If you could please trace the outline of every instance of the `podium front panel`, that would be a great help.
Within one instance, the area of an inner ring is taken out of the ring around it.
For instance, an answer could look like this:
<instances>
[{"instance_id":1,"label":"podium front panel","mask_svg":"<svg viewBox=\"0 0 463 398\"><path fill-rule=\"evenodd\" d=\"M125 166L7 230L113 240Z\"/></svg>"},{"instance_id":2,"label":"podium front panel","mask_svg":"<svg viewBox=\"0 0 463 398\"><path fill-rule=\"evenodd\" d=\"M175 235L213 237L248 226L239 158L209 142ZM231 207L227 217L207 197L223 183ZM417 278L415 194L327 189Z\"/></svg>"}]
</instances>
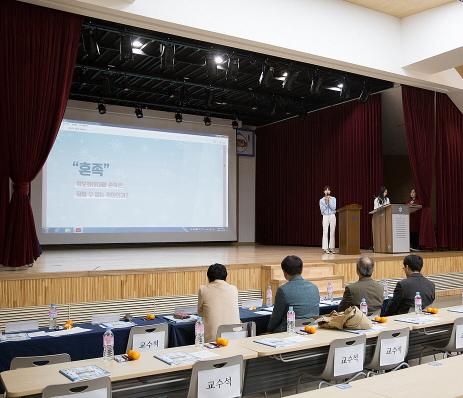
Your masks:
<instances>
[{"instance_id":1,"label":"podium front panel","mask_svg":"<svg viewBox=\"0 0 463 398\"><path fill-rule=\"evenodd\" d=\"M410 251L410 247L409 210L408 206L398 205L393 205L392 210L392 253L405 253Z\"/></svg>"}]
</instances>

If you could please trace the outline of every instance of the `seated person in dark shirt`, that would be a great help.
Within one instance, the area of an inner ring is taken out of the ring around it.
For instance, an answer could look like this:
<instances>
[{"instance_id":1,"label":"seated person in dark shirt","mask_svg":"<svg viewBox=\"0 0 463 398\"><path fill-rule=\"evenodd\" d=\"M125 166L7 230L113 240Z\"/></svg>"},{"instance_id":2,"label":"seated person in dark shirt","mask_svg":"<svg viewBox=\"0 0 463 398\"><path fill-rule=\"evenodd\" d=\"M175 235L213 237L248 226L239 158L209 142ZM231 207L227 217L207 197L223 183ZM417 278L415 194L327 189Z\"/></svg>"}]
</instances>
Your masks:
<instances>
[{"instance_id":1,"label":"seated person in dark shirt","mask_svg":"<svg viewBox=\"0 0 463 398\"><path fill-rule=\"evenodd\" d=\"M411 308L414 308L414 299L417 292L419 292L422 299L422 307L425 308L432 304L435 298L435 284L421 274L421 272L423 265L423 260L420 256L414 255L409 255L404 258L403 263L406 278L398 282L394 291L393 297L388 304L385 313L386 316L408 313Z\"/></svg>"},{"instance_id":2,"label":"seated person in dark shirt","mask_svg":"<svg viewBox=\"0 0 463 398\"><path fill-rule=\"evenodd\" d=\"M288 256L281 262L281 267L284 273L285 279L289 281L278 288L275 298L274 308L267 328L269 332L285 332L287 329L287 313L290 306L292 306L297 319L304 319L313 317L319 315L319 303L320 299L318 287L302 277L303 262L298 256Z\"/></svg>"}]
</instances>

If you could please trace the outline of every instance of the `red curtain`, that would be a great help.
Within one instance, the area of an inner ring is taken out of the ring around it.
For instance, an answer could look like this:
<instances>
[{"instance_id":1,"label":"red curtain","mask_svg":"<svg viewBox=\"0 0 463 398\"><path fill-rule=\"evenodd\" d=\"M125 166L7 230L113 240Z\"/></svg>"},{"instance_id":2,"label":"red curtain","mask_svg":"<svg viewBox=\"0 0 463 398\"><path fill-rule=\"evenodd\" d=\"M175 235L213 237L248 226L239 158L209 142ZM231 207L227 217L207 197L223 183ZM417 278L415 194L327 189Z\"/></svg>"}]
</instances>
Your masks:
<instances>
[{"instance_id":1,"label":"red curtain","mask_svg":"<svg viewBox=\"0 0 463 398\"><path fill-rule=\"evenodd\" d=\"M258 153L256 159L256 242L264 244L321 245L322 233L322 219L319 208L319 200L323 195L323 187L327 184L332 187L332 193L337 199L337 208L352 203L362 204L361 233L361 247L371 247L371 220L368 213L373 207L373 199L383 180L383 167L381 126L381 95L373 95L367 104L352 102L312 113L302 119L296 118L257 129Z\"/></svg>"},{"instance_id":2,"label":"red curtain","mask_svg":"<svg viewBox=\"0 0 463 398\"><path fill-rule=\"evenodd\" d=\"M30 184L42 167L51 149L64 114L70 88L80 35L81 17L75 15L11 0L2 0L0 4L0 53L2 57L0 64L0 85L2 92L0 99L0 134L8 136L1 141L8 143L0 149L0 157L9 157L9 175L14 185L12 196L5 219L4 212L5 183L2 179L0 198L1 211L5 234L3 250L3 264L7 266L20 266L32 263L40 254L40 247L37 239L30 201Z\"/></svg>"},{"instance_id":3,"label":"red curtain","mask_svg":"<svg viewBox=\"0 0 463 398\"><path fill-rule=\"evenodd\" d=\"M463 197L463 115L446 94L437 93L436 102L437 134L436 194L437 198L437 231L439 247L445 248L463 250L463 207L459 204L459 200Z\"/></svg>"},{"instance_id":4,"label":"red curtain","mask_svg":"<svg viewBox=\"0 0 463 398\"><path fill-rule=\"evenodd\" d=\"M414 179L416 192L419 200L422 205L419 239L420 246L427 249L432 249L436 248L436 240L432 218L431 200L436 150L435 102L435 92L408 86L402 86L402 94L405 125L407 144L410 163Z\"/></svg>"}]
</instances>

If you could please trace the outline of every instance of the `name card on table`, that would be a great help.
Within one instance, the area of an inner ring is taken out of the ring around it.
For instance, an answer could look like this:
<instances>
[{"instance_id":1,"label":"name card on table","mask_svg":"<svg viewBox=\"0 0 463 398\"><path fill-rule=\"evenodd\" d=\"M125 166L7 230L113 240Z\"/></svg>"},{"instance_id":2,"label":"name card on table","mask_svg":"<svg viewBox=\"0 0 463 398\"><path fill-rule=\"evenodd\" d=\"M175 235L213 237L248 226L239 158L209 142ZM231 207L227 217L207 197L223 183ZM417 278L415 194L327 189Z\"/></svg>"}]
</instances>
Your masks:
<instances>
[{"instance_id":1,"label":"name card on table","mask_svg":"<svg viewBox=\"0 0 463 398\"><path fill-rule=\"evenodd\" d=\"M456 328L456 349L460 349L463 348L463 325L457 325Z\"/></svg>"},{"instance_id":2,"label":"name card on table","mask_svg":"<svg viewBox=\"0 0 463 398\"><path fill-rule=\"evenodd\" d=\"M397 337L398 338L385 339L381 341L380 360L380 366L384 366L398 364L404 361L407 350L407 336Z\"/></svg>"},{"instance_id":3,"label":"name card on table","mask_svg":"<svg viewBox=\"0 0 463 398\"><path fill-rule=\"evenodd\" d=\"M81 392L77 394L75 393L63 395L60 395L59 398L107 398L108 396L108 392L106 388L102 388L104 389L99 389L91 391L86 392L86 391Z\"/></svg>"},{"instance_id":4,"label":"name card on table","mask_svg":"<svg viewBox=\"0 0 463 398\"><path fill-rule=\"evenodd\" d=\"M354 346L340 347L335 349L334 360L334 377L351 374L363 371L365 347L365 344L352 345Z\"/></svg>"},{"instance_id":5,"label":"name card on table","mask_svg":"<svg viewBox=\"0 0 463 398\"><path fill-rule=\"evenodd\" d=\"M29 321L24 321L12 322L6 323L5 328L5 333L16 333L20 332L29 331L39 330L39 324L38 320L27 320Z\"/></svg>"},{"instance_id":6,"label":"name card on table","mask_svg":"<svg viewBox=\"0 0 463 398\"><path fill-rule=\"evenodd\" d=\"M134 333L133 338L132 349L142 352L156 351L157 350L164 349L165 345L165 332L145 332L147 333L135 334Z\"/></svg>"},{"instance_id":7,"label":"name card on table","mask_svg":"<svg viewBox=\"0 0 463 398\"><path fill-rule=\"evenodd\" d=\"M198 373L198 398L232 398L241 396L241 370L239 364L232 366L200 371Z\"/></svg>"},{"instance_id":8,"label":"name card on table","mask_svg":"<svg viewBox=\"0 0 463 398\"><path fill-rule=\"evenodd\" d=\"M94 324L100 324L107 323L118 322L120 318L120 314L110 313L108 314L96 315L92 315L92 318L91 323Z\"/></svg>"}]
</instances>

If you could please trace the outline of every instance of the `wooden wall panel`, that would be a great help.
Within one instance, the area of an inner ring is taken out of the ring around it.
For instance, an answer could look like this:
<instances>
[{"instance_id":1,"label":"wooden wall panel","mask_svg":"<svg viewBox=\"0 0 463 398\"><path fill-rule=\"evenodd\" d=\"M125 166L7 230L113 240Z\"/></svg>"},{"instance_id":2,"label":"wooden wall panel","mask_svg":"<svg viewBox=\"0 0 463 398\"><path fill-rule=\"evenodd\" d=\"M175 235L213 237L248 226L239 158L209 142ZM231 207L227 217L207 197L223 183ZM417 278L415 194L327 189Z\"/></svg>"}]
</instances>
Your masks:
<instances>
[{"instance_id":1,"label":"wooden wall panel","mask_svg":"<svg viewBox=\"0 0 463 398\"><path fill-rule=\"evenodd\" d=\"M5 308L24 307L46 305L50 303L72 303L139 298L141 297L178 296L196 294L200 285L207 282L206 273L207 267L191 267L180 269L148 269L144 271L109 271L78 273L35 274L29 277L23 274L18 274L18 278L0 278L0 307ZM236 286L240 291L261 289L263 298L270 277L268 269L262 264L251 264L231 265L227 267L229 274L228 281ZM424 273L428 275L442 274L463 271L463 255L455 253L434 253L424 255ZM374 279L404 278L402 267L402 256L376 257ZM355 260L351 259L344 261L341 259L329 261L335 263L334 270L335 275L344 276L345 283L357 280Z\"/></svg>"},{"instance_id":2,"label":"wooden wall panel","mask_svg":"<svg viewBox=\"0 0 463 398\"><path fill-rule=\"evenodd\" d=\"M159 296L172 296L196 294L200 285L207 283L206 268L201 267L179 270L160 270L132 273L124 272L93 273L75 276L70 273L65 274L61 277L46 277L45 273L42 278L35 277L30 279L25 278L0 280L0 307L21 307L45 305L51 303L70 303L111 300ZM239 290L261 289L261 265L253 264L228 267L229 274L228 281L237 286Z\"/></svg>"}]
</instances>

